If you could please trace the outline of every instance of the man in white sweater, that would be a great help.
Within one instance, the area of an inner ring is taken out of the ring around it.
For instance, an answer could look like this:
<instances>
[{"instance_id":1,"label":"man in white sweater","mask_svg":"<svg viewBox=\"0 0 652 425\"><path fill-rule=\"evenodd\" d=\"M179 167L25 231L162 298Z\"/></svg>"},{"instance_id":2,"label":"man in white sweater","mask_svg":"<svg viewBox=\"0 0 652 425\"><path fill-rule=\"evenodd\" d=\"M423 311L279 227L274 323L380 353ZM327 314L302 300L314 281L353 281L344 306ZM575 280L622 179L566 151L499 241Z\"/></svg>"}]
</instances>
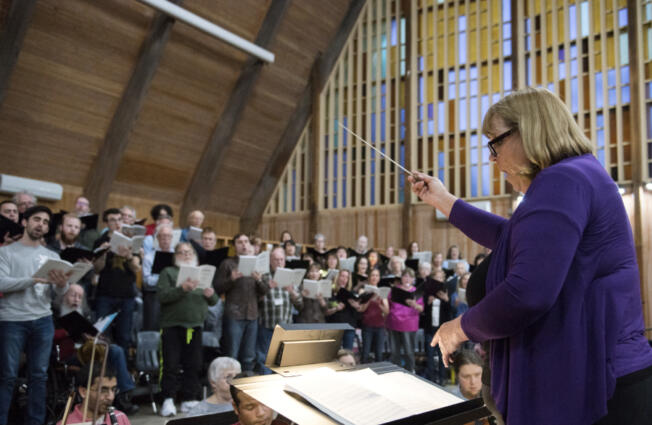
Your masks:
<instances>
[{"instance_id":1,"label":"man in white sweater","mask_svg":"<svg viewBox=\"0 0 652 425\"><path fill-rule=\"evenodd\" d=\"M24 424L41 424L45 422L47 372L54 331L51 306L52 297L56 293L62 295L67 288L67 280L69 276L58 270L51 271L46 279L32 277L40 267L50 258L59 259L58 255L41 244L42 236L47 234L51 217L49 208L42 206L33 206L24 212L22 224L25 228L22 238L16 242L0 248L0 291L3 295L0 299L0 370L0 425L6 425L15 381L18 374L20 355L24 351L27 359L28 391L28 400Z\"/></svg>"}]
</instances>

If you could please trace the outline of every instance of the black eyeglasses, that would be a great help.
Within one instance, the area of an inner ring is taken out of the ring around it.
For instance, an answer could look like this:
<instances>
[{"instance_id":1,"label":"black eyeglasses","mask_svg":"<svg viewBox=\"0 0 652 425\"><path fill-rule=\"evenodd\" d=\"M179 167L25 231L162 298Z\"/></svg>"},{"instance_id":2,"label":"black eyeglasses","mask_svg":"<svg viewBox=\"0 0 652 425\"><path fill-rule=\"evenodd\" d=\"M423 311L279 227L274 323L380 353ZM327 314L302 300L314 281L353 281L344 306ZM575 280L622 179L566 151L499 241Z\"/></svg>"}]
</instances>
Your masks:
<instances>
[{"instance_id":1,"label":"black eyeglasses","mask_svg":"<svg viewBox=\"0 0 652 425\"><path fill-rule=\"evenodd\" d=\"M499 143L500 143L507 137L512 134L515 130L516 129L510 129L503 133L490 140L488 143L488 147L492 156L497 157L497 153L494 146Z\"/></svg>"}]
</instances>

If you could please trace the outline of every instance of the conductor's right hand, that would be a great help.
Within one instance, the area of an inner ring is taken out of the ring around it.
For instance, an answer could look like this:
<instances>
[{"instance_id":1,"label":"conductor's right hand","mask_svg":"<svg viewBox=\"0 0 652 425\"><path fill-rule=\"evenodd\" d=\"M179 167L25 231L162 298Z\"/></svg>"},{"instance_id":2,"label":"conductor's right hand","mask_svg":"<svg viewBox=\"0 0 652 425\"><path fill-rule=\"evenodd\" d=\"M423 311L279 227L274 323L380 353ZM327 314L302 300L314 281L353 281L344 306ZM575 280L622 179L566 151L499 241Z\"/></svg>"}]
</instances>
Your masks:
<instances>
[{"instance_id":1,"label":"conductor's right hand","mask_svg":"<svg viewBox=\"0 0 652 425\"><path fill-rule=\"evenodd\" d=\"M413 171L413 176L408 176L408 180L411 184L412 190L418 197L426 203L436 208L440 211L447 217L449 216L451 209L457 198L449 192L444 185L439 179L417 171Z\"/></svg>"}]
</instances>

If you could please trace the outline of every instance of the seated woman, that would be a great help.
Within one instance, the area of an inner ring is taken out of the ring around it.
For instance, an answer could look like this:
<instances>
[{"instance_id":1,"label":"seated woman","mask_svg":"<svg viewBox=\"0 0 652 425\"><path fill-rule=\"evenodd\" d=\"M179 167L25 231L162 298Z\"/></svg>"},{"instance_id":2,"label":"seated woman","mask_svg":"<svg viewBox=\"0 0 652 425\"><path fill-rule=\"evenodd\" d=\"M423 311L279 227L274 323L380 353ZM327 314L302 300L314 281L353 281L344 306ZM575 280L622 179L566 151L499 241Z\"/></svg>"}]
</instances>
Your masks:
<instances>
[{"instance_id":1,"label":"seated woman","mask_svg":"<svg viewBox=\"0 0 652 425\"><path fill-rule=\"evenodd\" d=\"M223 412L233 410L231 393L229 389L232 381L241 371L241 364L236 360L229 357L218 357L211 362L208 371L208 380L213 391L212 395L191 409L187 416L197 416Z\"/></svg>"}]
</instances>

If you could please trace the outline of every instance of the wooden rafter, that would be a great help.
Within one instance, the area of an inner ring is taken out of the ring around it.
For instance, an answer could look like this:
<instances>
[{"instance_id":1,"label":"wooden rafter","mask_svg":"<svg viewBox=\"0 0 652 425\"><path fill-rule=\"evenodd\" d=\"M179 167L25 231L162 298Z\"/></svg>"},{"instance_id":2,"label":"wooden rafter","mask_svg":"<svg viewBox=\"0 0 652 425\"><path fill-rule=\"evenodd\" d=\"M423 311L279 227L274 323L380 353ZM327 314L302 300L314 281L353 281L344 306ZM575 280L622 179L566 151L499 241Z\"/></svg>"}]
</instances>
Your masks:
<instances>
[{"instance_id":1,"label":"wooden rafter","mask_svg":"<svg viewBox=\"0 0 652 425\"><path fill-rule=\"evenodd\" d=\"M143 44L134 69L109 126L103 143L88 174L84 188L84 194L89 199L94 210L102 211L105 207L129 140L129 135L141 109L152 80L158 67L175 21L164 13L157 12L154 18L148 35ZM178 5L184 0L171 0Z\"/></svg>"},{"instance_id":2,"label":"wooden rafter","mask_svg":"<svg viewBox=\"0 0 652 425\"><path fill-rule=\"evenodd\" d=\"M33 13L37 0L13 0L10 5L5 28L0 34L0 104L1 106L6 95L10 78L18 58L26 32L31 22Z\"/></svg>"},{"instance_id":3,"label":"wooden rafter","mask_svg":"<svg viewBox=\"0 0 652 425\"><path fill-rule=\"evenodd\" d=\"M181 217L186 217L188 213L194 209L205 209L208 205L207 189L215 186L218 172L233 141L234 134L248 100L262 69L263 64L260 60L250 57L246 62L233 90L227 104L216 125L199 163L195 169L191 182L185 194L181 209ZM259 46L265 48L270 45L290 4L290 0L273 0L268 10L255 42Z\"/></svg>"},{"instance_id":4,"label":"wooden rafter","mask_svg":"<svg viewBox=\"0 0 652 425\"><path fill-rule=\"evenodd\" d=\"M319 68L313 72L319 77L311 79L304 91L296 108L275 150L272 154L260 179L249 201L246 209L241 219L241 230L248 232L255 230L261 220L262 215L292 153L311 114L314 101L313 97L315 93L319 93L326 83L345 44L358 19L366 0L352 0L348 10L336 34L325 53L317 59L313 67ZM317 91L312 85L318 84Z\"/></svg>"}]
</instances>

